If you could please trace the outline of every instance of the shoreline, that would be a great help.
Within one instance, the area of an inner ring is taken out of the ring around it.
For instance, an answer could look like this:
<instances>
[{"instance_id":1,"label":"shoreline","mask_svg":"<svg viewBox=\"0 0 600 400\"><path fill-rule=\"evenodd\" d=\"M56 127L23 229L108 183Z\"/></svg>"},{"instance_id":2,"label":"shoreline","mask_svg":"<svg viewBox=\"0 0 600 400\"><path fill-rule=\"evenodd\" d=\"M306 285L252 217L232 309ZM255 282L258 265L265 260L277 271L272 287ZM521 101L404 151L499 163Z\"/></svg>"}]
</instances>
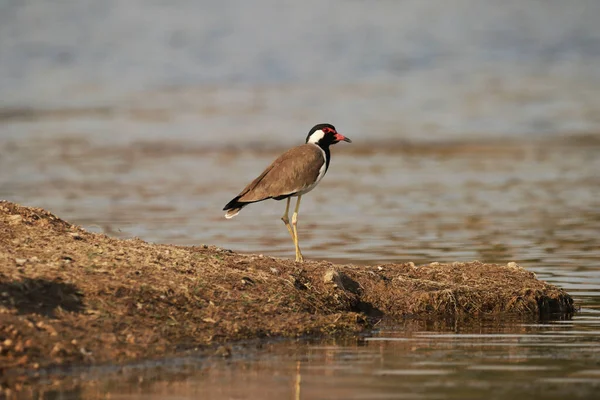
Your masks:
<instances>
[{"instance_id":1,"label":"shoreline","mask_svg":"<svg viewBox=\"0 0 600 400\"><path fill-rule=\"evenodd\" d=\"M367 266L335 264L323 261L309 261L302 263L261 255L239 254L212 246L188 247L148 243L138 239L121 240L83 230L42 209L21 206L7 201L0 201L0 383L3 387L19 374L55 366L97 365L107 363L120 364L176 355L187 350L211 348L248 339L355 334L370 329L378 320L411 318L448 319L512 316L533 320L572 315L575 309L571 296L561 289L537 279L534 274L513 263L498 265L479 262L417 265L410 263Z\"/></svg>"}]
</instances>

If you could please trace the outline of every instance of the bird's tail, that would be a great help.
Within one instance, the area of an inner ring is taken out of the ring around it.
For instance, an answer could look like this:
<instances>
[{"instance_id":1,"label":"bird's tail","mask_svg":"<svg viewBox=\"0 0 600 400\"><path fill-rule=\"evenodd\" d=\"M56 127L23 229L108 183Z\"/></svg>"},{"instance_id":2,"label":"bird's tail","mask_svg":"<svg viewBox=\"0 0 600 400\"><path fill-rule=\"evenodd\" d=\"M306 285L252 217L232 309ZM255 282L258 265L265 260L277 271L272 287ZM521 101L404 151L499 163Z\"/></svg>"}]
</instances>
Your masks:
<instances>
[{"instance_id":1,"label":"bird's tail","mask_svg":"<svg viewBox=\"0 0 600 400\"><path fill-rule=\"evenodd\" d=\"M225 213L225 218L230 219L237 215L241 210L244 207L239 207L235 208L227 210L226 215Z\"/></svg>"},{"instance_id":2,"label":"bird's tail","mask_svg":"<svg viewBox=\"0 0 600 400\"><path fill-rule=\"evenodd\" d=\"M230 202L222 209L227 211L225 215L226 218L228 219L232 218L238 214L244 206L248 204L249 203L244 203L237 201L239 200L239 196L230 201Z\"/></svg>"}]
</instances>

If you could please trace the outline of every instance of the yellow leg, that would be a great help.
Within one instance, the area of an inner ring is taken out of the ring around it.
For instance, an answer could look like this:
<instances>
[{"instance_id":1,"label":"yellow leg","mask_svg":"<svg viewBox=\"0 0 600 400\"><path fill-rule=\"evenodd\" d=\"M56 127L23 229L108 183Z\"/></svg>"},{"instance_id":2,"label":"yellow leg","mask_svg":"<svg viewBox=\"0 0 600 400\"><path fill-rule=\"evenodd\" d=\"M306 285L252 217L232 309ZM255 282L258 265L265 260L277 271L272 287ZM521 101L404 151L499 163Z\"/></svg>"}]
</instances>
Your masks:
<instances>
[{"instance_id":1,"label":"yellow leg","mask_svg":"<svg viewBox=\"0 0 600 400\"><path fill-rule=\"evenodd\" d=\"M284 223L290 234L295 244L295 238L294 233L291 226L289 222L289 209L291 198L289 197L288 196L285 212L281 219Z\"/></svg>"},{"instance_id":2,"label":"yellow leg","mask_svg":"<svg viewBox=\"0 0 600 400\"><path fill-rule=\"evenodd\" d=\"M299 208L300 206L301 196L298 196L297 202L296 205L294 212L292 216L292 224L294 236L294 241L296 253L296 262L301 262L303 261L303 257L300 250L299 246L299 242L297 230L297 223Z\"/></svg>"}]
</instances>

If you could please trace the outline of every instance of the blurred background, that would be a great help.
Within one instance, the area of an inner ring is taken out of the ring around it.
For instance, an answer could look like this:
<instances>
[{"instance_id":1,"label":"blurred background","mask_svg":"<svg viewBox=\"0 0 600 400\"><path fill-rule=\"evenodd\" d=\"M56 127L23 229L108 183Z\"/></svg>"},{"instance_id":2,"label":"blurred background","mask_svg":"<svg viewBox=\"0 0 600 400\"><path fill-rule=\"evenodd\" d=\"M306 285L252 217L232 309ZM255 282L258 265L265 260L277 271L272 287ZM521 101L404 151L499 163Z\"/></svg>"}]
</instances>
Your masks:
<instances>
[{"instance_id":1,"label":"blurred background","mask_svg":"<svg viewBox=\"0 0 600 400\"><path fill-rule=\"evenodd\" d=\"M251 357L202 370L193 378L157 377L91 387L95 391L145 398L158 393L245 398L287 398L301 371L304 396L335 398L489 398L596 398L600 381L600 32L600 0L332 0L328 1L72 0L0 0L0 198L49 210L65 220L112 236L183 245L212 244L238 251L294 258L293 243L280 219L286 204L270 201L247 207L233 220L225 220L221 208L281 152L304 141L310 127L327 121L354 141L333 146L331 166L320 186L304 198L298 223L304 258L363 264L393 262L514 261L571 293L582 310L571 320L542 324L476 321L473 326L433 324L380 329L371 342L341 342L332 337L312 344L283 343L283 356ZM184 378L184 388L171 384Z\"/></svg>"},{"instance_id":2,"label":"blurred background","mask_svg":"<svg viewBox=\"0 0 600 400\"><path fill-rule=\"evenodd\" d=\"M331 122L354 143L336 145L327 178L303 202L299 226L306 257L356 262L485 260L540 260L565 248L564 235L580 257L591 254L579 251L599 243L588 236L600 230L598 133L600 125L600 2L595 0L421 1L292 1L100 0L3 0L0 7L0 198L48 209L71 222L109 235L188 245L207 243L242 251L293 257L293 246L280 219L285 203L267 202L248 207L236 219L225 221L221 208L282 151L303 142L309 129L316 123Z\"/></svg>"}]
</instances>

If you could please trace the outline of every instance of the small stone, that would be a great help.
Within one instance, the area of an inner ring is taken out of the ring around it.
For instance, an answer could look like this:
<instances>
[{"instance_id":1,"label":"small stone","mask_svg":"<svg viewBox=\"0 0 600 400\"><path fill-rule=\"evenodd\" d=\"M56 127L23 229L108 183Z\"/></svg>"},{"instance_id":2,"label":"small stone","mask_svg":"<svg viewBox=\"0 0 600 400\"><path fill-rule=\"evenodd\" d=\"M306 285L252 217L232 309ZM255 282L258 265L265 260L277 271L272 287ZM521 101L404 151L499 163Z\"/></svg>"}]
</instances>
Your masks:
<instances>
[{"instance_id":1,"label":"small stone","mask_svg":"<svg viewBox=\"0 0 600 400\"><path fill-rule=\"evenodd\" d=\"M383 271L384 268L381 266L379 266L377 267L378 271Z\"/></svg>"},{"instance_id":2,"label":"small stone","mask_svg":"<svg viewBox=\"0 0 600 400\"><path fill-rule=\"evenodd\" d=\"M410 261L412 262L409 262L407 263L409 267L414 268L415 266L414 262Z\"/></svg>"},{"instance_id":3,"label":"small stone","mask_svg":"<svg viewBox=\"0 0 600 400\"><path fill-rule=\"evenodd\" d=\"M231 355L231 348L230 348L227 346L219 346L215 352L215 356L220 356L226 358L230 357Z\"/></svg>"},{"instance_id":4,"label":"small stone","mask_svg":"<svg viewBox=\"0 0 600 400\"><path fill-rule=\"evenodd\" d=\"M24 265L27 261L27 259L25 259L17 258L16 260L15 258L15 263L19 266L20 266Z\"/></svg>"},{"instance_id":5,"label":"small stone","mask_svg":"<svg viewBox=\"0 0 600 400\"><path fill-rule=\"evenodd\" d=\"M271 273L275 274L279 274L279 270L277 268L271 267L270 270Z\"/></svg>"},{"instance_id":6,"label":"small stone","mask_svg":"<svg viewBox=\"0 0 600 400\"><path fill-rule=\"evenodd\" d=\"M324 283L333 283L335 287L339 288L343 290L344 290L344 287L341 278L340 274L334 269L330 269L324 273L323 279Z\"/></svg>"},{"instance_id":7,"label":"small stone","mask_svg":"<svg viewBox=\"0 0 600 400\"><path fill-rule=\"evenodd\" d=\"M243 277L241 280L243 285L253 285L256 283L251 278L247 277Z\"/></svg>"},{"instance_id":8,"label":"small stone","mask_svg":"<svg viewBox=\"0 0 600 400\"><path fill-rule=\"evenodd\" d=\"M441 264L438 262L434 262L430 263L430 266L438 266Z\"/></svg>"},{"instance_id":9,"label":"small stone","mask_svg":"<svg viewBox=\"0 0 600 400\"><path fill-rule=\"evenodd\" d=\"M71 233L68 234L75 240L83 240L83 238L79 233L75 232Z\"/></svg>"},{"instance_id":10,"label":"small stone","mask_svg":"<svg viewBox=\"0 0 600 400\"><path fill-rule=\"evenodd\" d=\"M12 215L8 217L9 225L15 225L20 224L23 219L24 218L20 215Z\"/></svg>"},{"instance_id":11,"label":"small stone","mask_svg":"<svg viewBox=\"0 0 600 400\"><path fill-rule=\"evenodd\" d=\"M87 357L91 356L92 354L92 352L88 351L83 347L82 346L79 350L81 354Z\"/></svg>"},{"instance_id":12,"label":"small stone","mask_svg":"<svg viewBox=\"0 0 600 400\"><path fill-rule=\"evenodd\" d=\"M508 264L507 262L507 267L512 268L519 268L518 264L514 262L509 262Z\"/></svg>"}]
</instances>

